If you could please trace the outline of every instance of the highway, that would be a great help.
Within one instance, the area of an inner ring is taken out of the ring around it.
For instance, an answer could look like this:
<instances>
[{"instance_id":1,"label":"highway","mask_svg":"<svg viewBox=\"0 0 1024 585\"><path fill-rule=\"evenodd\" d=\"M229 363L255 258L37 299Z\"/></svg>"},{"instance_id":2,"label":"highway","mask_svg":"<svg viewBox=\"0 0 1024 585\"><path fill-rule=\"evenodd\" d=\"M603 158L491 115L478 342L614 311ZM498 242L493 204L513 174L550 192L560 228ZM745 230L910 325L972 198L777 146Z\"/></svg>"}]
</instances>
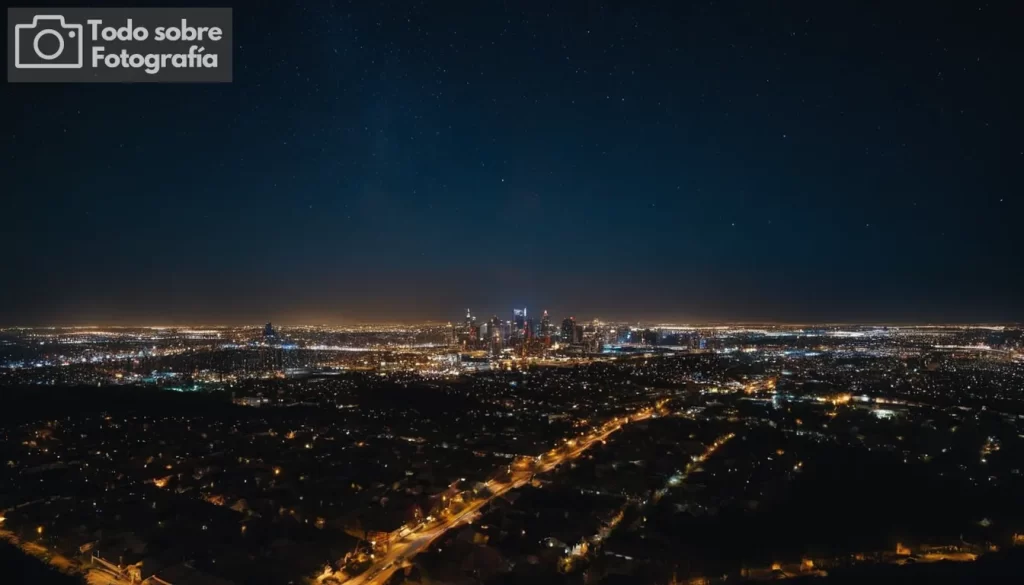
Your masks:
<instances>
[{"instance_id":1,"label":"highway","mask_svg":"<svg viewBox=\"0 0 1024 585\"><path fill-rule=\"evenodd\" d=\"M619 417L609 421L590 434L565 441L564 445L545 453L538 458L523 458L513 463L511 477L505 481L489 480L486 484L490 493L485 497L471 501L454 514L419 526L404 536L400 534L408 529L393 532L391 549L381 558L376 560L365 572L340 582L344 585L382 585L407 561L417 554L427 549L431 543L448 531L474 518L482 507L495 498L528 483L535 474L547 472L568 461L575 459L596 443L604 440L627 424L648 419L662 406L660 402L657 407L643 410L628 416Z\"/></svg>"}]
</instances>

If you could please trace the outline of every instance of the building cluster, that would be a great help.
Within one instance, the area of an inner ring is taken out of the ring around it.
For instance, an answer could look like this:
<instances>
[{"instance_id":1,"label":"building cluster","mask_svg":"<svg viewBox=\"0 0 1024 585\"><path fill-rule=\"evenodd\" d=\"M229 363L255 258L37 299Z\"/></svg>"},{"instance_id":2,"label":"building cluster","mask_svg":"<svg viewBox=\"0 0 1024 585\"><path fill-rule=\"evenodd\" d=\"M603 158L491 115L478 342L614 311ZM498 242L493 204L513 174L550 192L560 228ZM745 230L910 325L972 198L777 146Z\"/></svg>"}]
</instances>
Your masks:
<instances>
[{"instance_id":1,"label":"building cluster","mask_svg":"<svg viewBox=\"0 0 1024 585\"><path fill-rule=\"evenodd\" d=\"M298 328L4 332L6 368L5 400L22 407L0 411L0 537L73 571L94 572L111 582L182 583L432 583L727 582L835 572L862 565L967 560L1024 544L1024 365L1018 352L1021 331L1008 328L930 328L617 325L532 318L524 309L505 322L468 320L460 327ZM71 371L89 373L91 383L53 382ZM605 340L596 356L585 349L588 332ZM75 356L100 354L111 359L71 363ZM486 345L502 343L496 357Z\"/></svg>"},{"instance_id":2,"label":"building cluster","mask_svg":"<svg viewBox=\"0 0 1024 585\"><path fill-rule=\"evenodd\" d=\"M554 319L544 310L539 320L529 316L527 309L513 309L511 319L503 320L496 316L480 321L468 308L463 322L449 324L447 345L463 351L484 351L493 357L508 353L526 356L550 355L554 349L561 355L590 355L601 354L616 346L641 347L654 347L659 346L702 350L708 348L707 332L691 327L656 327L604 322L600 320L578 321L572 315L559 321Z\"/></svg>"}]
</instances>

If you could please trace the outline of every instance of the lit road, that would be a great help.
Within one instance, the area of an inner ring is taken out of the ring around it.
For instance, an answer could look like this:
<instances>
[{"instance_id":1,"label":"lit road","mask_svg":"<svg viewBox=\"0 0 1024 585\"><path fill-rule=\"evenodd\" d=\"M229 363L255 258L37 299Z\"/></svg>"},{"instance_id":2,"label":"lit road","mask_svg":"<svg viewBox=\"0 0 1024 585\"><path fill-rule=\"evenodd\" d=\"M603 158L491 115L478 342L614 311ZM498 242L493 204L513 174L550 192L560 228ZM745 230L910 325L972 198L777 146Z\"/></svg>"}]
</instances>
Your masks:
<instances>
[{"instance_id":1,"label":"lit road","mask_svg":"<svg viewBox=\"0 0 1024 585\"><path fill-rule=\"evenodd\" d=\"M643 502L639 509L644 510L647 506L660 500L671 488L681 485L695 469L701 465L723 445L734 437L735 433L730 433L720 437L713 443L705 448L704 452L698 456L694 456L687 464L684 471L676 474L671 477L663 488L658 490L651 499ZM633 503L628 499L616 515L606 524L601 527L588 541L592 546L606 540L614 532L621 522L628 507ZM574 548L572 552L566 559L571 564L574 559L586 557L589 551L596 550L592 547L588 549Z\"/></svg>"},{"instance_id":2,"label":"lit road","mask_svg":"<svg viewBox=\"0 0 1024 585\"><path fill-rule=\"evenodd\" d=\"M686 464L684 471L671 476L664 487L655 492L652 501L656 503L672 488L680 485L688 478L691 473L701 465L719 449L723 445L735 437L735 433L729 433L718 438L710 445L706 447L704 452L698 456L693 457L691 461Z\"/></svg>"},{"instance_id":3,"label":"lit road","mask_svg":"<svg viewBox=\"0 0 1024 585\"><path fill-rule=\"evenodd\" d=\"M90 569L87 573L86 578L86 582L89 585L129 585L129 581L120 579L104 571L94 569Z\"/></svg>"},{"instance_id":4,"label":"lit road","mask_svg":"<svg viewBox=\"0 0 1024 585\"><path fill-rule=\"evenodd\" d=\"M535 474L548 472L563 463L575 459L596 443L602 441L628 423L646 420L655 414L655 408L649 408L626 417L620 417L607 422L603 426L587 435L566 440L562 446L542 454L539 458L523 458L513 463L509 479L502 481L493 479L486 482L490 493L485 497L473 500L463 506L458 512L419 526L402 537L403 529L392 534L392 544L389 551L364 572L344 581L344 585L382 585L409 559L428 548L432 542L449 530L474 518L482 507L495 498L528 483ZM656 408L660 408L664 404L660 402Z\"/></svg>"}]
</instances>

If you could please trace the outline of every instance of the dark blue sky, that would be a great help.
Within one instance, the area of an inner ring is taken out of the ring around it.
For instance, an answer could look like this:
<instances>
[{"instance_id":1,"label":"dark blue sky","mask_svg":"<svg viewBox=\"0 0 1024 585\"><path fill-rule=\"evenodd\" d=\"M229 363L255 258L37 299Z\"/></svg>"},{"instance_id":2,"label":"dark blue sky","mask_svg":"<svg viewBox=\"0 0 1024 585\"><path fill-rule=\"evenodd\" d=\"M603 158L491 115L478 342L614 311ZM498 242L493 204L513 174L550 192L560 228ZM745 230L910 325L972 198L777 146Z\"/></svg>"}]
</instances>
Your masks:
<instances>
[{"instance_id":1,"label":"dark blue sky","mask_svg":"<svg viewBox=\"0 0 1024 585\"><path fill-rule=\"evenodd\" d=\"M1024 319L1024 246L1020 232L1024 170L1024 53L1011 3L717 2L247 2L235 6L235 82L227 85L4 85L4 278L0 288L0 323L110 322L131 323L457 319L468 305L481 315L510 313L513 305L587 318L955 321Z\"/></svg>"}]
</instances>

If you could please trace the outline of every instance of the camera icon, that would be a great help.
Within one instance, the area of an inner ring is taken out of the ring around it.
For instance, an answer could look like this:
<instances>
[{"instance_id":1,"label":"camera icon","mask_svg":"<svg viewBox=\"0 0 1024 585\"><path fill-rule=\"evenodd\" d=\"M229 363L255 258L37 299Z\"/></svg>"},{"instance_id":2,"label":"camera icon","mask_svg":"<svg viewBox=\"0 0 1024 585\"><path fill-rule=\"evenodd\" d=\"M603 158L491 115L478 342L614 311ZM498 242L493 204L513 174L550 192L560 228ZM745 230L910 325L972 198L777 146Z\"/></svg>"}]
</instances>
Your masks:
<instances>
[{"instance_id":1,"label":"camera icon","mask_svg":"<svg viewBox=\"0 0 1024 585\"><path fill-rule=\"evenodd\" d=\"M16 69L79 69L83 67L83 26L79 24L68 24L62 15L35 15L31 24L19 24L15 26L14 51L14 64Z\"/></svg>"}]
</instances>

